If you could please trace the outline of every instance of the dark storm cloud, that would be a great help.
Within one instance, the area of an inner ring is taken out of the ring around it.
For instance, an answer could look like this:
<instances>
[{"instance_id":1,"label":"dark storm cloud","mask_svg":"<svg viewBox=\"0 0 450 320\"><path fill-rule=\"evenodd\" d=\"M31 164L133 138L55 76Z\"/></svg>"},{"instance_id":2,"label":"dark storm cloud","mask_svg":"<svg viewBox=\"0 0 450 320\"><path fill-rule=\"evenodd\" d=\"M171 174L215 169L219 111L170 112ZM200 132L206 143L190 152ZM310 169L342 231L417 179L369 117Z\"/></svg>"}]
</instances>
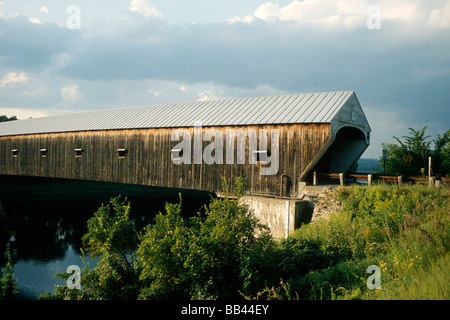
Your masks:
<instances>
[{"instance_id":1,"label":"dark storm cloud","mask_svg":"<svg viewBox=\"0 0 450 320\"><path fill-rule=\"evenodd\" d=\"M24 17L17 17L6 20L0 17L0 54L1 64L4 66L30 70L40 70L48 66L56 55L69 50L70 46L79 35L79 32L71 30L51 24L34 24Z\"/></svg>"}]
</instances>

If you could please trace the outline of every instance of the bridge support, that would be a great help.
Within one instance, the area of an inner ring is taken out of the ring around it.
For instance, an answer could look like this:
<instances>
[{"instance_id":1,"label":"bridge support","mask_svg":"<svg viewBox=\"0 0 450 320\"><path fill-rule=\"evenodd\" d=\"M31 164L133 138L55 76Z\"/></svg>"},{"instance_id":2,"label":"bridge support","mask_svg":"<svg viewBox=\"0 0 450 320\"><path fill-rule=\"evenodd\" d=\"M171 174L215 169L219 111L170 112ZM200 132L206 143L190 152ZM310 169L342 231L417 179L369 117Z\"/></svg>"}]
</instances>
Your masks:
<instances>
[{"instance_id":1,"label":"bridge support","mask_svg":"<svg viewBox=\"0 0 450 320\"><path fill-rule=\"evenodd\" d=\"M286 198L274 198L258 196L243 196L241 199L242 202L248 205L260 222L268 226L273 237L276 238L285 238L304 223L308 222L311 220L313 212L313 205L310 201Z\"/></svg>"}]
</instances>

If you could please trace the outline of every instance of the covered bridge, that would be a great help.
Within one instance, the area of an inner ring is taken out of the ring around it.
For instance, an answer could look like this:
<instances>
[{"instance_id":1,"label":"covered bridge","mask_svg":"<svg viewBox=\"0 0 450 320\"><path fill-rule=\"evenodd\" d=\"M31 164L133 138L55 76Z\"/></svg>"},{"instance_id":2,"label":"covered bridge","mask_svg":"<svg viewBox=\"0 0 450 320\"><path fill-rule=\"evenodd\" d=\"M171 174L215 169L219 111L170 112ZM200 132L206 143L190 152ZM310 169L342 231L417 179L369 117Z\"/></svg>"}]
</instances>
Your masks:
<instances>
[{"instance_id":1,"label":"covered bridge","mask_svg":"<svg viewBox=\"0 0 450 320\"><path fill-rule=\"evenodd\" d=\"M139 184L163 187L205 190L213 192L221 191L221 176L232 182L239 175L248 176L250 183L250 192L255 195L286 196L296 197L300 183L310 181L312 172L331 173L346 172L359 158L369 145L371 129L355 93L351 91L306 93L245 98L236 98L130 107L93 111L0 123L0 175L36 176Z\"/></svg>"}]
</instances>

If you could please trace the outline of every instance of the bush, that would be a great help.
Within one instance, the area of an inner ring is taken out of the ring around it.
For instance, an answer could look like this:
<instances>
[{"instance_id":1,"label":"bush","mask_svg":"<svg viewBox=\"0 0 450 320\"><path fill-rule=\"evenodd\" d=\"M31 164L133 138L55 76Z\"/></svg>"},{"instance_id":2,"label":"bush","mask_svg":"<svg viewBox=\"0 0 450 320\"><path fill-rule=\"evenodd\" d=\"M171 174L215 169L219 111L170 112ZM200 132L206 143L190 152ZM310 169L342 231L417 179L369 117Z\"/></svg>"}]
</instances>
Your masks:
<instances>
[{"instance_id":1,"label":"bush","mask_svg":"<svg viewBox=\"0 0 450 320\"><path fill-rule=\"evenodd\" d=\"M8 259L4 269L0 271L0 300L12 300L16 298L17 290L17 281L14 277L14 272L15 266L11 262L11 256L8 251Z\"/></svg>"}]
</instances>

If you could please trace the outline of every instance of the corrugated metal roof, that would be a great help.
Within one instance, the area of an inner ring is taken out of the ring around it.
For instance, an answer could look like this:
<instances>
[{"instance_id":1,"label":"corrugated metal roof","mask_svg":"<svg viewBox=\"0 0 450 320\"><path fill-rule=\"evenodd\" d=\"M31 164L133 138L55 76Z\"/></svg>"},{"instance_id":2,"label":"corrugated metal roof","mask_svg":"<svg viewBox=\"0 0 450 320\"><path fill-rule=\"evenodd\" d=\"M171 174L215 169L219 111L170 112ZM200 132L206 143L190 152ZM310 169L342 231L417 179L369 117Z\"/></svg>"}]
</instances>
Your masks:
<instances>
[{"instance_id":1,"label":"corrugated metal roof","mask_svg":"<svg viewBox=\"0 0 450 320\"><path fill-rule=\"evenodd\" d=\"M201 121L203 126L247 125L270 124L321 123L329 123L353 93L353 91L340 91L336 92L320 92L244 98L232 98L184 103L174 103L99 110L71 114L21 120L0 123L0 136L60 132L146 128L179 127L192 127L196 121Z\"/></svg>"}]
</instances>

